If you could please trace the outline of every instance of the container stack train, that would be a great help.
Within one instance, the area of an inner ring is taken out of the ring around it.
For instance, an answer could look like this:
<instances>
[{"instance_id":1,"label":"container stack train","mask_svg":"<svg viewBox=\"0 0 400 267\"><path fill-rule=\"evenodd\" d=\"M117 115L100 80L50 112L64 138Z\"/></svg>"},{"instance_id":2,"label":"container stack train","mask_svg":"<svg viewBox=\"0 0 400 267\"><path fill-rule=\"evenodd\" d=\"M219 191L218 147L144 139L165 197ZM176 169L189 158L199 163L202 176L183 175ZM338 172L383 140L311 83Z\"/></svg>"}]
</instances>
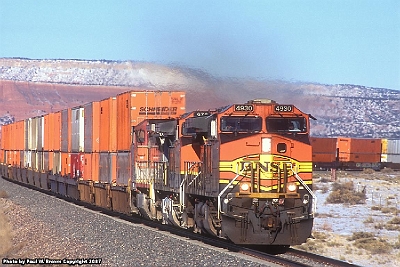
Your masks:
<instances>
[{"instance_id":1,"label":"container stack train","mask_svg":"<svg viewBox=\"0 0 400 267\"><path fill-rule=\"evenodd\" d=\"M81 201L120 213L137 214L146 218L229 240L237 244L285 247L304 243L311 233L315 211L316 199L312 189L312 149L309 136L311 115L303 113L293 105L282 105L270 100L263 99L253 100L243 104L234 104L221 108L189 112L185 111L185 92L147 91L129 91L117 96L2 126L0 162L1 175L5 178L53 192L67 198Z\"/></svg>"},{"instance_id":2,"label":"container stack train","mask_svg":"<svg viewBox=\"0 0 400 267\"><path fill-rule=\"evenodd\" d=\"M310 137L313 151L312 159L314 170L338 169L347 170L358 170L369 169L380 170L384 168L390 168L396 170L400 170L400 139L359 138L339 137Z\"/></svg>"}]
</instances>

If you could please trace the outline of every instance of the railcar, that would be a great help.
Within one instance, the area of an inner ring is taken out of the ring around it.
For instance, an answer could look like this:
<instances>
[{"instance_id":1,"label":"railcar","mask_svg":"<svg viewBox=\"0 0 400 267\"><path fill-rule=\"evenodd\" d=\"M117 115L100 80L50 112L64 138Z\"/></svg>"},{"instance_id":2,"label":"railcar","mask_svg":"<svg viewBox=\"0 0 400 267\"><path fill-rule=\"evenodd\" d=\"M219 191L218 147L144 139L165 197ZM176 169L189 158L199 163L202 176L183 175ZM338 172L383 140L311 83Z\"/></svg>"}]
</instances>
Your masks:
<instances>
[{"instance_id":1,"label":"railcar","mask_svg":"<svg viewBox=\"0 0 400 267\"><path fill-rule=\"evenodd\" d=\"M312 190L312 151L309 137L310 115L302 112L293 105L282 105L270 100L261 99L210 110L184 113L184 93L178 92L157 98L157 93L151 93L137 101L135 96L142 93L130 92L113 98L3 126L0 157L1 165L0 170L3 177L48 190L65 197L75 199L125 214L135 214L178 227L188 228L200 233L228 239L234 243L247 245L288 246L304 243L311 234L315 212L316 198ZM49 134L56 129L56 134Z\"/></svg>"},{"instance_id":2,"label":"railcar","mask_svg":"<svg viewBox=\"0 0 400 267\"><path fill-rule=\"evenodd\" d=\"M396 170L400 169L400 140L396 139L376 138L361 138L339 137L311 137L311 141L313 152L312 158L314 170L338 169L347 170L362 170L367 168L369 169L380 170L384 168L391 168Z\"/></svg>"},{"instance_id":3,"label":"railcar","mask_svg":"<svg viewBox=\"0 0 400 267\"><path fill-rule=\"evenodd\" d=\"M312 229L316 198L312 191L312 176L311 147L309 139L309 115L303 113L292 105L280 105L272 101L255 100L245 104L239 104L212 111L196 111L185 115L177 121L153 120L146 121L135 128L134 136L137 158L136 186L141 192L138 196L138 207L147 217L160 219L167 223L182 227L191 227L196 231L228 239L237 244L289 246L303 243L310 235ZM149 159L145 163L139 159Z\"/></svg>"}]
</instances>

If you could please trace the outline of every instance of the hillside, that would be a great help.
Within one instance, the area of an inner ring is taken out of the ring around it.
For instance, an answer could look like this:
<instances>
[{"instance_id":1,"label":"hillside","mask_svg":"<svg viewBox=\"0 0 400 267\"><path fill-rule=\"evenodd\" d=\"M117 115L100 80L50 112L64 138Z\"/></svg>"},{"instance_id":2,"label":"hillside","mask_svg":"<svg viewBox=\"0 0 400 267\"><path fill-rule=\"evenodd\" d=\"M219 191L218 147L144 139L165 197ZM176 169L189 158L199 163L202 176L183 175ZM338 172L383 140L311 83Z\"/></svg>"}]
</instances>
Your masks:
<instances>
[{"instance_id":1,"label":"hillside","mask_svg":"<svg viewBox=\"0 0 400 267\"><path fill-rule=\"evenodd\" d=\"M400 122L397 117L400 109L400 91L352 85L330 85L276 81L223 78L215 77L205 71L177 66L168 66L144 62L120 61L50 60L40 60L1 58L0 63L0 116L4 116L0 123L9 121L11 116L18 120L84 104L88 102L100 100L128 90L187 90L187 110L204 109L226 105L232 103L242 103L255 98L269 98L281 103L293 103L305 112L312 114L317 120L312 122L312 136L389 137L400 138Z\"/></svg>"}]
</instances>

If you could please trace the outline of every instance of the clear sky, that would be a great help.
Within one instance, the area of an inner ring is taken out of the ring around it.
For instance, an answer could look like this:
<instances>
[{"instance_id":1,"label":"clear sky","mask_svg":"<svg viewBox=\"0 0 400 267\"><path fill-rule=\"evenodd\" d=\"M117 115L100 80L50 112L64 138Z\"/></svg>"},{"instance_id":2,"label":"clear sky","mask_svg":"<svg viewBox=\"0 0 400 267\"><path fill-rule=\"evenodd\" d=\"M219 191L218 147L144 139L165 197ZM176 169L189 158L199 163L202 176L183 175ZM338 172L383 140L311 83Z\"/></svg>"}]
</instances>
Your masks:
<instances>
[{"instance_id":1,"label":"clear sky","mask_svg":"<svg viewBox=\"0 0 400 267\"><path fill-rule=\"evenodd\" d=\"M213 75L223 77L248 77L264 79L278 79L331 84L346 83L400 90L400 0L394 0L192 0L120 0L0 0L0 57L22 57L36 59L97 59L147 61L165 64L176 64L201 69Z\"/></svg>"}]
</instances>

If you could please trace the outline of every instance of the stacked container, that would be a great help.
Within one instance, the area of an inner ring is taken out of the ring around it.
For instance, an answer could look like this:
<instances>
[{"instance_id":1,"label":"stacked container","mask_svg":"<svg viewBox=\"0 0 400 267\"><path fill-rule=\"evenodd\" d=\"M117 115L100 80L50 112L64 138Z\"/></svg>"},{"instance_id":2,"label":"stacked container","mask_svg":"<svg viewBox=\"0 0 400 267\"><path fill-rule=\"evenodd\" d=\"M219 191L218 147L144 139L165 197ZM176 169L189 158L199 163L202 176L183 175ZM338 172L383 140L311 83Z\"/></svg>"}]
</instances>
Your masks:
<instances>
[{"instance_id":1,"label":"stacked container","mask_svg":"<svg viewBox=\"0 0 400 267\"><path fill-rule=\"evenodd\" d=\"M338 138L337 147L339 151L339 160L343 162L373 163L377 163L380 162L381 147L381 143L380 139L372 139L350 138L346 138L340 137L342 138Z\"/></svg>"}]
</instances>

